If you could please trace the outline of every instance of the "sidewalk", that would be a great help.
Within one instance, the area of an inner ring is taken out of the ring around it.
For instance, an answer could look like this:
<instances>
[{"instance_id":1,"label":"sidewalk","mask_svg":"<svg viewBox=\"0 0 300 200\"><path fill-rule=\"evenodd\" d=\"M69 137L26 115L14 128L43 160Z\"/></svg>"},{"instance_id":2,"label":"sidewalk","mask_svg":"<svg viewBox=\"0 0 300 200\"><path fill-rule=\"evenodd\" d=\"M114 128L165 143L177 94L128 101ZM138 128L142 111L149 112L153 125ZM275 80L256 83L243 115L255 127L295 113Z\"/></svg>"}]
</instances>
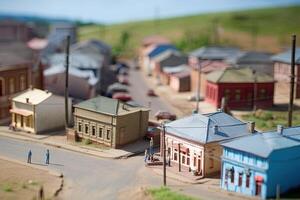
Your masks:
<instances>
[{"instance_id":1,"label":"sidewalk","mask_svg":"<svg viewBox=\"0 0 300 200\"><path fill-rule=\"evenodd\" d=\"M60 131L47 134L39 135L32 134L19 131L15 131L9 130L8 126L0 126L0 136L3 136L21 140L35 142L51 146L68 150L86 154L98 157L114 159L126 158L144 152L145 148L148 148L149 142L142 140L136 142L125 146L121 149L104 148L102 149L84 145L80 143L76 143L68 142L64 131Z\"/></svg>"}]
</instances>

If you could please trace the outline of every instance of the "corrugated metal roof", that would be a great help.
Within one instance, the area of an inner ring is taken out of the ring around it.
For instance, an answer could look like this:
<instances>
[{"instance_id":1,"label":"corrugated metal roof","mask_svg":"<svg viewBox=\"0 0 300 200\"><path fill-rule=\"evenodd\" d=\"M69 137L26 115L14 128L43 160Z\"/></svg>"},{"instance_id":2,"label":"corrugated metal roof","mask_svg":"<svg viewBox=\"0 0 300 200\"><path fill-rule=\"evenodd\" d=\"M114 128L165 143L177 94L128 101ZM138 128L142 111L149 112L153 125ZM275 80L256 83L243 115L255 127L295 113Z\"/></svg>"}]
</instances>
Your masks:
<instances>
[{"instance_id":1,"label":"corrugated metal roof","mask_svg":"<svg viewBox=\"0 0 300 200\"><path fill-rule=\"evenodd\" d=\"M241 52L238 54L234 55L226 60L228 62L232 64L237 64L235 65L242 64L259 64L272 63L271 56L271 54L269 53L263 52L250 51L246 52Z\"/></svg>"},{"instance_id":2,"label":"corrugated metal roof","mask_svg":"<svg viewBox=\"0 0 300 200\"><path fill-rule=\"evenodd\" d=\"M164 73L170 74L177 73L185 71L189 71L189 66L187 65L181 65L177 66L166 66L162 68L164 69L162 69Z\"/></svg>"},{"instance_id":3,"label":"corrugated metal roof","mask_svg":"<svg viewBox=\"0 0 300 200\"><path fill-rule=\"evenodd\" d=\"M258 133L244 137L240 138L227 142L222 143L222 146L242 151L250 153L264 158L268 158L273 152L277 150L284 149L297 146L300 146L300 127L294 127L290 128L284 128L282 134L275 131L268 132L262 133Z\"/></svg>"},{"instance_id":4,"label":"corrugated metal roof","mask_svg":"<svg viewBox=\"0 0 300 200\"><path fill-rule=\"evenodd\" d=\"M150 52L148 54L149 57L152 58L162 53L167 50L176 50L178 49L174 46L170 44L160 44L162 45L158 45Z\"/></svg>"},{"instance_id":5,"label":"corrugated metal roof","mask_svg":"<svg viewBox=\"0 0 300 200\"><path fill-rule=\"evenodd\" d=\"M274 78L271 76L258 71L257 70L254 76L253 72L253 69L247 68L228 68L226 69L221 70L217 71L214 71L208 74L206 78L208 81L216 83L254 83L256 77L256 82L259 83L274 82Z\"/></svg>"},{"instance_id":6,"label":"corrugated metal roof","mask_svg":"<svg viewBox=\"0 0 300 200\"><path fill-rule=\"evenodd\" d=\"M176 50L172 49L168 49L159 54L153 57L152 56L152 60L154 60L156 62L160 62L166 59L171 57L172 56L180 57L182 56L183 58L183 55L179 52Z\"/></svg>"},{"instance_id":7,"label":"corrugated metal roof","mask_svg":"<svg viewBox=\"0 0 300 200\"><path fill-rule=\"evenodd\" d=\"M240 53L240 50L236 48L231 47L213 46L209 46L207 47L203 47L195 50L190 53L190 56L197 57L200 59L217 60L223 60L238 54Z\"/></svg>"},{"instance_id":8,"label":"corrugated metal roof","mask_svg":"<svg viewBox=\"0 0 300 200\"><path fill-rule=\"evenodd\" d=\"M51 96L52 94L51 92L47 92L42 90L36 89L28 89L28 90L17 96L13 98L13 101L24 103L26 103L26 100L28 97L30 104L36 105L42 102Z\"/></svg>"},{"instance_id":9,"label":"corrugated metal roof","mask_svg":"<svg viewBox=\"0 0 300 200\"><path fill-rule=\"evenodd\" d=\"M202 143L206 143L226 140L242 136L249 134L247 124L242 122L239 120L223 112L214 112L216 113L204 114L194 114L190 116L182 118L166 124L166 131L171 134L190 140ZM217 126L217 132L215 132L215 126Z\"/></svg>"},{"instance_id":10,"label":"corrugated metal roof","mask_svg":"<svg viewBox=\"0 0 300 200\"><path fill-rule=\"evenodd\" d=\"M273 61L286 63L290 64L291 62L291 50L284 52L276 55L271 58ZM300 64L300 48L296 48L296 53L295 58L296 64Z\"/></svg>"}]
</instances>

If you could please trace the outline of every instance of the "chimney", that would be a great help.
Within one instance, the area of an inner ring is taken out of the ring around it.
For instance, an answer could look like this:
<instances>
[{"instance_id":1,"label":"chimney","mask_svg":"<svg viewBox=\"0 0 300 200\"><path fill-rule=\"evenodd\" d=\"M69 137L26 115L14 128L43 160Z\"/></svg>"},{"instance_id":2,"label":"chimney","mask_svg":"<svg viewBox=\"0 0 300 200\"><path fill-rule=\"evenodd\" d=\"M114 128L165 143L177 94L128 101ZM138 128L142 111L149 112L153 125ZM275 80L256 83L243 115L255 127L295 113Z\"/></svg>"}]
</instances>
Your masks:
<instances>
[{"instance_id":1,"label":"chimney","mask_svg":"<svg viewBox=\"0 0 300 200\"><path fill-rule=\"evenodd\" d=\"M26 98L26 103L29 103L29 98Z\"/></svg>"},{"instance_id":2,"label":"chimney","mask_svg":"<svg viewBox=\"0 0 300 200\"><path fill-rule=\"evenodd\" d=\"M248 130L250 133L254 133L255 131L255 122L251 121L249 122L248 123Z\"/></svg>"},{"instance_id":3,"label":"chimney","mask_svg":"<svg viewBox=\"0 0 300 200\"><path fill-rule=\"evenodd\" d=\"M218 125L214 125L214 134L217 134L218 132Z\"/></svg>"},{"instance_id":4,"label":"chimney","mask_svg":"<svg viewBox=\"0 0 300 200\"><path fill-rule=\"evenodd\" d=\"M283 126L281 125L277 125L277 132L282 135L283 133Z\"/></svg>"}]
</instances>

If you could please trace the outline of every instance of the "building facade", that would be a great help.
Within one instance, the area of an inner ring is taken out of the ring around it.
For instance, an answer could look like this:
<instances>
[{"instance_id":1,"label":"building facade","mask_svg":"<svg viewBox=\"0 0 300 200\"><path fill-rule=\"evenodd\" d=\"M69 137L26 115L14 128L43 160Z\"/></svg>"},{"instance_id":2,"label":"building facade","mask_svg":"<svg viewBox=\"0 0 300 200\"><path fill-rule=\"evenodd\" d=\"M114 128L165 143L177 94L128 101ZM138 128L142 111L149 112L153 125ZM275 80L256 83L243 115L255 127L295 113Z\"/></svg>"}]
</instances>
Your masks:
<instances>
[{"instance_id":1,"label":"building facade","mask_svg":"<svg viewBox=\"0 0 300 200\"><path fill-rule=\"evenodd\" d=\"M224 97L226 100L226 105L231 109L250 109L254 107L259 108L263 108L272 107L273 103L274 89L274 79L270 76L265 74L259 73L254 74L252 70L248 68L239 69L235 68L229 68L227 69L213 72L207 75L206 79L207 79L206 87L205 100L217 108L221 108L222 100Z\"/></svg>"},{"instance_id":2,"label":"building facade","mask_svg":"<svg viewBox=\"0 0 300 200\"><path fill-rule=\"evenodd\" d=\"M50 92L37 89L28 89L28 90L16 96L12 100L12 107L10 111L12 118L11 125L16 129L35 134L44 133L44 132L57 130L63 128L65 125L65 101L63 97L58 96L54 95ZM69 98L69 109L71 112L71 101Z\"/></svg>"},{"instance_id":3,"label":"building facade","mask_svg":"<svg viewBox=\"0 0 300 200\"><path fill-rule=\"evenodd\" d=\"M80 103L74 106L74 128L76 133L79 138L84 139L88 139L96 143L100 143L113 148L117 148L121 147L126 144L136 141L144 137L146 133L148 126L149 110L144 108L132 107L115 99L100 96Z\"/></svg>"},{"instance_id":4,"label":"building facade","mask_svg":"<svg viewBox=\"0 0 300 200\"><path fill-rule=\"evenodd\" d=\"M203 115L199 114L195 114L166 124L165 143L167 152L173 165L182 171L191 171L196 175L202 177L213 176L219 174L221 167L221 159L222 149L219 142L231 139L249 134L248 125L222 112L212 113ZM161 143L163 138L161 135Z\"/></svg>"},{"instance_id":5,"label":"building facade","mask_svg":"<svg viewBox=\"0 0 300 200\"><path fill-rule=\"evenodd\" d=\"M241 193L250 196L257 196L263 199L275 197L277 192L283 194L290 190L300 186L300 176L298 172L300 164L299 154L300 150L299 134L300 128L298 127L287 128L285 129L279 126L277 131L262 133L257 133L228 142L222 143L223 149L222 164L221 187L226 190Z\"/></svg>"}]
</instances>

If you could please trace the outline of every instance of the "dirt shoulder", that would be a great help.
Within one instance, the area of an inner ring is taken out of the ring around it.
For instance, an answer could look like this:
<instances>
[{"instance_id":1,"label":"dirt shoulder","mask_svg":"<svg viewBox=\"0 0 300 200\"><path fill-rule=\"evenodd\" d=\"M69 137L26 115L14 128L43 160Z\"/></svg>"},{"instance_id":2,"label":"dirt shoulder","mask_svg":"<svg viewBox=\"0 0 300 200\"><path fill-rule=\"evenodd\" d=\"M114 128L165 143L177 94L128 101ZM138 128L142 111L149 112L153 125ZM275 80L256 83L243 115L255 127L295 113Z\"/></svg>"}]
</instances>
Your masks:
<instances>
[{"instance_id":1,"label":"dirt shoulder","mask_svg":"<svg viewBox=\"0 0 300 200\"><path fill-rule=\"evenodd\" d=\"M57 176L52 175L47 171L42 169L38 169L28 166L2 159L0 159L0 199L13 200L27 200L37 199L38 192L41 186L43 186L44 192L44 199L55 199L54 195L61 187L62 182L62 178Z\"/></svg>"}]
</instances>

